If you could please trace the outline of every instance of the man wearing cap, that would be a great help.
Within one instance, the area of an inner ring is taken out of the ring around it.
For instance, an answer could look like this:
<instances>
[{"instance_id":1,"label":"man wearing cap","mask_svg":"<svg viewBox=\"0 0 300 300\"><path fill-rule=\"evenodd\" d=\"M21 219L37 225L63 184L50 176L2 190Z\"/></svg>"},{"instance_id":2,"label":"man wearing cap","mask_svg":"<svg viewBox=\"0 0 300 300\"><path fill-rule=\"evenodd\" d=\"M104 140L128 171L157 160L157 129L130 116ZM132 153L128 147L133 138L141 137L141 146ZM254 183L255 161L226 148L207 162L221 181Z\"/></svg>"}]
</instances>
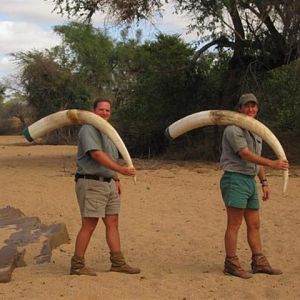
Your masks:
<instances>
[{"instance_id":1,"label":"man wearing cap","mask_svg":"<svg viewBox=\"0 0 300 300\"><path fill-rule=\"evenodd\" d=\"M226 207L227 217L227 226L225 234L225 248L226 254L224 266L224 273L247 279L252 277L251 273L246 271L241 267L237 254L237 248L238 232L243 219L245 219L247 230L247 240L252 253L252 260L251 267L253 273L264 273L272 275L278 275L283 273L280 270L272 268L262 251L260 232L259 203L255 177L258 176L262 189L262 200L265 201L269 199L270 191L266 177L264 167L265 166L280 170L286 170L289 166L288 161L280 160L271 160L261 156L262 144L262 139L251 132L234 125L230 125L225 128L222 141L222 152L220 162L224 173L220 181L220 186L224 203ZM238 108L239 112L248 116L255 118L259 110L259 103L254 94L249 93L241 96L238 103Z\"/></svg>"}]
</instances>

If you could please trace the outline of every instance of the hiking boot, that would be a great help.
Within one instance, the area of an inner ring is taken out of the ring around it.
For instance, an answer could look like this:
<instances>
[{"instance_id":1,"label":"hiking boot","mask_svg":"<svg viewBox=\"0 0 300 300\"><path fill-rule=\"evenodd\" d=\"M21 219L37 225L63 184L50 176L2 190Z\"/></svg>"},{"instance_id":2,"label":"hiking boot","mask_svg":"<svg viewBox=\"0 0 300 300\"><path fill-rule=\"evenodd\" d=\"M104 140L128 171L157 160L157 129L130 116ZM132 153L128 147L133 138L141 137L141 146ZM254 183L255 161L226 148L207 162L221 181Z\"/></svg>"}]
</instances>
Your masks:
<instances>
[{"instance_id":1,"label":"hiking boot","mask_svg":"<svg viewBox=\"0 0 300 300\"><path fill-rule=\"evenodd\" d=\"M231 275L239 277L244 279L248 279L252 277L252 274L244 270L241 266L239 262L239 260L237 256L232 257L228 257L226 256L224 264L224 273L228 275Z\"/></svg>"},{"instance_id":2,"label":"hiking boot","mask_svg":"<svg viewBox=\"0 0 300 300\"><path fill-rule=\"evenodd\" d=\"M136 274L140 273L140 269L135 267L132 267L127 264L123 255L122 252L114 252L116 253L110 252L110 259L112 264L111 267L110 271L115 272L120 272L128 274Z\"/></svg>"},{"instance_id":3,"label":"hiking boot","mask_svg":"<svg viewBox=\"0 0 300 300\"><path fill-rule=\"evenodd\" d=\"M252 256L252 261L251 265L253 273L263 273L271 275L278 275L282 274L282 272L281 270L272 268L267 259L263 254L257 254Z\"/></svg>"},{"instance_id":4,"label":"hiking boot","mask_svg":"<svg viewBox=\"0 0 300 300\"><path fill-rule=\"evenodd\" d=\"M85 266L85 263L84 258L79 257L75 255L74 255L71 260L70 276L71 275L82 275L93 276L97 276L97 275L94 271L89 268Z\"/></svg>"}]
</instances>

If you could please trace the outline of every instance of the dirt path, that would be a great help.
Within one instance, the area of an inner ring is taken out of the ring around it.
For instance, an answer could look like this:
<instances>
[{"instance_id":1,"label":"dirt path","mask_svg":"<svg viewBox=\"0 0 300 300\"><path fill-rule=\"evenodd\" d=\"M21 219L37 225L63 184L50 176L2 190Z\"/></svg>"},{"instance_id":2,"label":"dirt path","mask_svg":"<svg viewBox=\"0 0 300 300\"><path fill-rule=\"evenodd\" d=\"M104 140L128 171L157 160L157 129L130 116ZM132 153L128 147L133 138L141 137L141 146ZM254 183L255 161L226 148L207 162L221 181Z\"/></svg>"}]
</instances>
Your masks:
<instances>
[{"instance_id":1,"label":"dirt path","mask_svg":"<svg viewBox=\"0 0 300 300\"><path fill-rule=\"evenodd\" d=\"M96 278L68 276L70 259L73 253L75 238L80 225L80 218L74 191L74 180L76 146L54 146L30 145L21 137L10 137L0 136L0 207L12 206L21 209L26 215L39 217L43 223L48 224L65 222L72 242L54 250L51 263L17 268L10 283L2 284L0 290L0 299L174 299L300 299L299 279L300 275L300 200L300 167L292 166L287 195L282 196L282 173L268 170L268 176L272 189L272 198L261 206L263 248L271 263L283 269L285 274L278 276L255 275L253 279L247 280L225 276L222 272L224 255L223 242L224 227L226 222L224 208L220 198L219 185L220 171L217 164L207 164L199 162L178 162L133 160L138 170L138 181L136 186L130 178L121 177L123 185L122 206L120 221L123 250L129 262L142 268L142 274L132 276L106 272L109 267L108 251L105 241L102 224L97 228L88 250L86 260L98 273ZM244 224L239 239L239 255L245 267L249 268L250 254L245 235Z\"/></svg>"}]
</instances>

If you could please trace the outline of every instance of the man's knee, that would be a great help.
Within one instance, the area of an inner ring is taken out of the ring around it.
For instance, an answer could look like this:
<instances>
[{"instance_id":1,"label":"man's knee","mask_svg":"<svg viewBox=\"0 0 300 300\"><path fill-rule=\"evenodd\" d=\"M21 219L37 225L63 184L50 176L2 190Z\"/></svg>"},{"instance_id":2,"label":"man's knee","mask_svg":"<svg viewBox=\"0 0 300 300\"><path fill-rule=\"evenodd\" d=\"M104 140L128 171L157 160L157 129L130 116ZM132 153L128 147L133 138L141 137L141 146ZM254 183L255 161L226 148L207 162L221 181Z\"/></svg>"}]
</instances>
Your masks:
<instances>
[{"instance_id":1,"label":"man's knee","mask_svg":"<svg viewBox=\"0 0 300 300\"><path fill-rule=\"evenodd\" d=\"M254 230L258 231L260 228L260 222L258 221L254 221L252 222L248 222L247 225L248 230Z\"/></svg>"},{"instance_id":2,"label":"man's knee","mask_svg":"<svg viewBox=\"0 0 300 300\"><path fill-rule=\"evenodd\" d=\"M241 226L242 222L239 220L230 220L232 221L228 223L227 226L227 230L229 230L238 231Z\"/></svg>"},{"instance_id":3,"label":"man's knee","mask_svg":"<svg viewBox=\"0 0 300 300\"><path fill-rule=\"evenodd\" d=\"M239 229L241 225L243 220L244 210L239 208L231 207L227 207L227 228L230 230L237 230Z\"/></svg>"},{"instance_id":4,"label":"man's knee","mask_svg":"<svg viewBox=\"0 0 300 300\"><path fill-rule=\"evenodd\" d=\"M103 219L103 221L106 227L118 227L118 215L106 215Z\"/></svg>"},{"instance_id":5,"label":"man's knee","mask_svg":"<svg viewBox=\"0 0 300 300\"><path fill-rule=\"evenodd\" d=\"M259 230L260 228L260 221L259 214L258 210L254 210L250 209L245 211L245 218L248 230Z\"/></svg>"},{"instance_id":6,"label":"man's knee","mask_svg":"<svg viewBox=\"0 0 300 300\"><path fill-rule=\"evenodd\" d=\"M96 218L83 218L82 221L82 225L81 229L84 231L86 231L93 232L95 229L97 225L98 221L98 219Z\"/></svg>"}]
</instances>

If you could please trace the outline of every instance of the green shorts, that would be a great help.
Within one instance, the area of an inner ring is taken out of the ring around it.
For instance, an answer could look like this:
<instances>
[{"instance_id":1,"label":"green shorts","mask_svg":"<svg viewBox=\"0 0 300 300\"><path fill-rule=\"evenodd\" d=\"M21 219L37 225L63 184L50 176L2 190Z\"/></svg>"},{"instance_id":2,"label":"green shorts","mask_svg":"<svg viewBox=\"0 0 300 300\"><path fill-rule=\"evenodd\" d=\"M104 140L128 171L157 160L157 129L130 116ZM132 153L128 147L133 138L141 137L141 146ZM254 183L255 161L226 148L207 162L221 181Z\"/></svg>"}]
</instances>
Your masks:
<instances>
[{"instance_id":1,"label":"green shorts","mask_svg":"<svg viewBox=\"0 0 300 300\"><path fill-rule=\"evenodd\" d=\"M220 181L220 186L224 203L226 207L233 207L245 209L245 208L254 209L259 209L260 206L257 191L255 177L253 176L243 174L239 173L229 172L225 172L222 177Z\"/></svg>"},{"instance_id":2,"label":"green shorts","mask_svg":"<svg viewBox=\"0 0 300 300\"><path fill-rule=\"evenodd\" d=\"M96 180L81 178L77 180L75 188L78 202L80 208L81 216L84 217L89 217L102 218L108 215L119 214L120 210L120 198L117 190L115 181L113 179L109 182L103 182Z\"/></svg>"}]
</instances>

